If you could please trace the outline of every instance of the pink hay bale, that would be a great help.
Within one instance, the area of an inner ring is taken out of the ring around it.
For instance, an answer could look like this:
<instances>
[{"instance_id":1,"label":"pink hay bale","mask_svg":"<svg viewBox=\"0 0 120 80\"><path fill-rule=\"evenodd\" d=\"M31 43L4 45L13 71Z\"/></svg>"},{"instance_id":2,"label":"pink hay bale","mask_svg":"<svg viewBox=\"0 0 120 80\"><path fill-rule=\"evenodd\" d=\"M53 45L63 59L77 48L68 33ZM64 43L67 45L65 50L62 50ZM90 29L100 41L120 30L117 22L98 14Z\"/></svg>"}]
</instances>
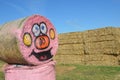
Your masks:
<instances>
[{"instance_id":1,"label":"pink hay bale","mask_svg":"<svg viewBox=\"0 0 120 80\"><path fill-rule=\"evenodd\" d=\"M28 64L39 65L45 62L47 62L51 60L52 58L56 53L58 46L58 37L56 31L56 30L51 22L46 18L42 16L38 15L34 15L29 17L21 19L11 22L5 24L0 27L0 59L10 64Z\"/></svg>"}]
</instances>

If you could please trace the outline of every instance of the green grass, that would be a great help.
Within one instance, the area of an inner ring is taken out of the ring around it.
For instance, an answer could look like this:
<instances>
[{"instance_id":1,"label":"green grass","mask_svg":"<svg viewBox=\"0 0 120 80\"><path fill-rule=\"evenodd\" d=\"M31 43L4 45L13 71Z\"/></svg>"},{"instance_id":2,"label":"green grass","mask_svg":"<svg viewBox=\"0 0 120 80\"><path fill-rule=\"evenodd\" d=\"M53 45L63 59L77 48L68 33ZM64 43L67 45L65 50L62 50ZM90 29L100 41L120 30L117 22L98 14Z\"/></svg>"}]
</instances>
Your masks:
<instances>
[{"instance_id":1,"label":"green grass","mask_svg":"<svg viewBox=\"0 0 120 80\"><path fill-rule=\"evenodd\" d=\"M56 66L57 74L57 80L120 80L120 67L116 66L117 67L113 66L115 67L111 66L89 66L77 65L79 64L74 65L70 64L72 65L58 65Z\"/></svg>"},{"instance_id":2,"label":"green grass","mask_svg":"<svg viewBox=\"0 0 120 80\"><path fill-rule=\"evenodd\" d=\"M0 61L0 80L4 80L4 76L3 69L4 62Z\"/></svg>"},{"instance_id":3,"label":"green grass","mask_svg":"<svg viewBox=\"0 0 120 80\"><path fill-rule=\"evenodd\" d=\"M4 76L3 72L0 72L0 80L4 80Z\"/></svg>"},{"instance_id":4,"label":"green grass","mask_svg":"<svg viewBox=\"0 0 120 80\"><path fill-rule=\"evenodd\" d=\"M120 80L120 67L118 66L87 66L76 64L68 64L64 65L62 64L58 64L60 65L56 65L56 74L57 72L56 77L57 79L55 80ZM3 64L2 62L0 65L0 80L4 80L4 75L1 69Z\"/></svg>"}]
</instances>

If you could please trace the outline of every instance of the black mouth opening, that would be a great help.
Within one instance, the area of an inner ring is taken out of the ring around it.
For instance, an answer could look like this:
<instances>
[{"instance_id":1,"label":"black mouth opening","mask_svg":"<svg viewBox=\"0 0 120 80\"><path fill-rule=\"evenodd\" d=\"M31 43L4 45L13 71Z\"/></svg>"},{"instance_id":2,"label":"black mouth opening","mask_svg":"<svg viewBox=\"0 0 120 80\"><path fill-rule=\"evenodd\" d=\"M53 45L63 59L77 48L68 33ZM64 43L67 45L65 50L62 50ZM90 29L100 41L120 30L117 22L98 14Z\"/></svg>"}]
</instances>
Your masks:
<instances>
[{"instance_id":1,"label":"black mouth opening","mask_svg":"<svg viewBox=\"0 0 120 80\"><path fill-rule=\"evenodd\" d=\"M51 49L53 48L51 48L47 51L45 51L37 53L34 51L34 48L33 50L29 56L30 58L33 54L39 61L45 61L53 57L53 55L51 55Z\"/></svg>"}]
</instances>

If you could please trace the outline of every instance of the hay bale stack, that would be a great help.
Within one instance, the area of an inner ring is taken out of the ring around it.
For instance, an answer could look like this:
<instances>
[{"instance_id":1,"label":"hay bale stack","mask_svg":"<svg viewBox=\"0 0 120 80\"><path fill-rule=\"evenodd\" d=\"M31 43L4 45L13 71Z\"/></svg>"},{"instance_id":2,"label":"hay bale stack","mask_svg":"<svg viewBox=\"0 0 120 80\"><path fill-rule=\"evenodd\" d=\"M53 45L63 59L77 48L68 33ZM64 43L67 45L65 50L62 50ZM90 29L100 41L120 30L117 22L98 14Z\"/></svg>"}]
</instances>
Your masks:
<instances>
[{"instance_id":1,"label":"hay bale stack","mask_svg":"<svg viewBox=\"0 0 120 80\"><path fill-rule=\"evenodd\" d=\"M59 34L59 45L58 54L55 58L58 62L59 63L68 64L73 63L89 65L119 65L120 63L120 28L106 27L104 28L97 29L93 30L90 30L82 32L75 32L69 33Z\"/></svg>"},{"instance_id":2,"label":"hay bale stack","mask_svg":"<svg viewBox=\"0 0 120 80\"><path fill-rule=\"evenodd\" d=\"M82 33L76 32L72 33L65 33L67 34L63 33L65 34L60 34L58 38L59 38L59 42L58 55L83 55L84 53L84 49L83 45L84 47L83 40Z\"/></svg>"},{"instance_id":3,"label":"hay bale stack","mask_svg":"<svg viewBox=\"0 0 120 80\"><path fill-rule=\"evenodd\" d=\"M55 58L59 64L60 63L67 64L67 63L71 64L72 63L79 63L83 64L84 63L83 60L84 58L81 56L84 55L84 49L83 45L84 47L83 41L83 37L81 32L72 32L74 33L69 33L59 34L58 38L59 40L59 46L56 57Z\"/></svg>"},{"instance_id":4,"label":"hay bale stack","mask_svg":"<svg viewBox=\"0 0 120 80\"><path fill-rule=\"evenodd\" d=\"M109 27L100 29L93 30L89 30L85 32L83 36L85 44L85 50L87 54L109 54L113 55L111 54L115 55L116 53L116 55L120 54L120 49L119 51L120 47L120 43L118 42L119 38L116 38L119 34L117 36L116 32L119 31L115 28Z\"/></svg>"}]
</instances>

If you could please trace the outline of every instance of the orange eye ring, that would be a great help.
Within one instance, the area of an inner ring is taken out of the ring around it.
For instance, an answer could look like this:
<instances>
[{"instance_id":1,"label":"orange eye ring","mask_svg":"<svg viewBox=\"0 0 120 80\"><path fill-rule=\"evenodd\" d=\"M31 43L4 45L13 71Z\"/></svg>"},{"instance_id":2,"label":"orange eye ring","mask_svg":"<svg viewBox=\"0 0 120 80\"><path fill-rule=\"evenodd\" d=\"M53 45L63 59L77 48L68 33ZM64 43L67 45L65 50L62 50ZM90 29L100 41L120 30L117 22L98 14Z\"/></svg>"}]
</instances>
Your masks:
<instances>
[{"instance_id":1,"label":"orange eye ring","mask_svg":"<svg viewBox=\"0 0 120 80\"><path fill-rule=\"evenodd\" d=\"M35 41L35 45L37 49L44 49L48 47L50 42L49 37L45 35L37 37Z\"/></svg>"}]
</instances>

